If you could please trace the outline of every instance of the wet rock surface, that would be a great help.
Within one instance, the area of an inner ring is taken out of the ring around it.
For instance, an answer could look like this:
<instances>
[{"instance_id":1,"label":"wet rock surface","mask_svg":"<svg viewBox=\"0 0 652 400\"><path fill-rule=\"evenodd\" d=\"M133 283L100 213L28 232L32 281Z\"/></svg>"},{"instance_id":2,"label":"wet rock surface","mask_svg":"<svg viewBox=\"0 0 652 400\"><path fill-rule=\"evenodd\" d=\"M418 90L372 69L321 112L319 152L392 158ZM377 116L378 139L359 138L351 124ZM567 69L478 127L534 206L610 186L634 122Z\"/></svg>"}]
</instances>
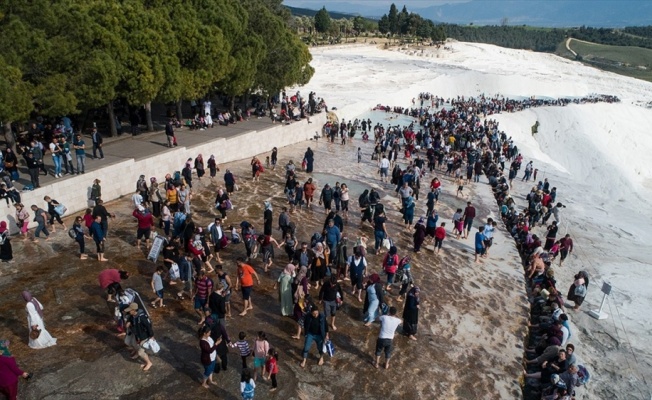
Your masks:
<instances>
[{"instance_id":1,"label":"wet rock surface","mask_svg":"<svg viewBox=\"0 0 652 400\"><path fill-rule=\"evenodd\" d=\"M219 166L221 171L213 183L209 177L193 181L193 221L205 228L216 214L212 203L226 167L237 175L241 190L231 198L236 209L229 211L226 226L248 220L262 230L262 202L269 199L274 207L274 223L286 202L284 194L284 166L290 158L299 166L308 145L315 151L315 179L319 190L325 183L346 182L351 189L350 213L343 233L351 241L364 232L370 239L368 251L373 248L373 231L369 225L361 227L357 199L363 188L379 188L389 216L389 230L402 255L412 255L414 276L422 291L418 341L412 341L397 333L390 371L373 369L373 354L380 325L363 326L362 304L350 296L350 283L344 280L345 303L337 318L338 331L330 333L337 353L319 367L314 346L305 369L300 367L303 340L291 339L297 328L293 319L281 316L277 292L272 288L287 260L284 252L278 248L271 272L264 273L260 257L251 263L261 277L262 284L254 287L254 310L242 318L237 315L242 309L242 296L234 292L232 299L232 318L227 320L227 330L233 341L244 330L252 342L259 330L265 331L271 346L279 350L279 390L269 394L270 383L258 379L255 398L302 399L443 399L520 398L518 381L527 313L517 255L509 238L498 231L490 260L474 265L472 238L458 241L449 235L439 256L429 249L413 254L411 234L404 232L393 187L378 180L376 163L369 160L374 145L357 140L344 145L318 140L279 149L279 166L262 174L259 184L251 182L249 160ZM155 335L163 350L152 358L154 365L149 372L142 372L137 361L131 360L122 339L117 337L111 311L97 282L97 274L105 268L127 269L133 275L123 284L138 291L147 305L154 299L149 282L157 264L146 260L146 252L134 246L136 230L129 198L112 201L106 207L118 217L112 221L106 250L107 264L94 260L94 246L87 240L89 260L78 260L77 245L60 227L49 242L34 243L13 237L15 261L0 266L0 338L11 339L13 352L22 368L35 373L32 380L20 386L21 399L132 399L207 398L239 399L240 355L233 348L228 357L229 369L213 376L218 385L206 390L199 385L202 371L196 334L198 318L189 299L179 300L174 297L179 288L165 284L166 308L150 309ZM47 329L59 341L55 347L34 351L27 346L27 326L21 291L27 289L43 303ZM316 204L313 208L290 215L297 226L297 239L308 241L313 232L321 231L325 217L324 209ZM444 184L438 208L441 221L449 221L455 209L462 206L467 199L455 198L454 181L435 171ZM485 220L493 206L489 189L483 183L472 188L478 214L475 225ZM235 279L235 258L244 255L244 245L229 245L222 255L225 270ZM381 258L368 252L369 268L382 274ZM426 183L422 187L415 217L425 214ZM403 305L391 293L388 304L397 306L401 315ZM363 147L363 163L357 164L356 147ZM387 125L385 113L374 113L374 119ZM302 183L310 176L299 170L298 179ZM429 182L435 176L429 173L422 182ZM276 229L273 236L280 241L280 234ZM72 226L70 215L64 221ZM161 171L159 181L168 171Z\"/></svg>"}]
</instances>

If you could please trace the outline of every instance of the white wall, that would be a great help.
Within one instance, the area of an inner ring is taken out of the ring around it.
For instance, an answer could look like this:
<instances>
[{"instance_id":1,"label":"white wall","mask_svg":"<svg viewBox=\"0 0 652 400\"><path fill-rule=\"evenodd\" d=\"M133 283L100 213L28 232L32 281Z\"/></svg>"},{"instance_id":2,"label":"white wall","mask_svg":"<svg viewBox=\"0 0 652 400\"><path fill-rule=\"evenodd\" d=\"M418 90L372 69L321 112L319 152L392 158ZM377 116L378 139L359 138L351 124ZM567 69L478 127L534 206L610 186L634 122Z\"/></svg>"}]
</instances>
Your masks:
<instances>
[{"instance_id":1,"label":"white wall","mask_svg":"<svg viewBox=\"0 0 652 400\"><path fill-rule=\"evenodd\" d=\"M21 192L21 200L33 219L32 203L47 210L47 205L43 198L46 194L68 208L67 215L84 210L89 206L88 196L94 179L100 178L102 188L102 197L105 202L117 199L122 196L134 194L136 187L136 181L141 174L148 178L154 176L161 182L166 174L181 170L186 160L199 154L207 155L214 154L219 164L250 158L259 154L269 152L274 146L279 148L308 140L315 135L315 131L321 132L321 128L326 121L326 112L311 117L312 124L303 121L285 125L280 124L261 131L254 131L243 133L227 138L220 138L190 147L179 147L138 160L131 159L109 165L97 170L90 171L83 175L78 175L55 181L33 191ZM15 209L12 205L8 209L3 201L0 205L0 220L6 220L12 234L18 231L15 223ZM35 223L31 222L29 227L35 227Z\"/></svg>"}]
</instances>

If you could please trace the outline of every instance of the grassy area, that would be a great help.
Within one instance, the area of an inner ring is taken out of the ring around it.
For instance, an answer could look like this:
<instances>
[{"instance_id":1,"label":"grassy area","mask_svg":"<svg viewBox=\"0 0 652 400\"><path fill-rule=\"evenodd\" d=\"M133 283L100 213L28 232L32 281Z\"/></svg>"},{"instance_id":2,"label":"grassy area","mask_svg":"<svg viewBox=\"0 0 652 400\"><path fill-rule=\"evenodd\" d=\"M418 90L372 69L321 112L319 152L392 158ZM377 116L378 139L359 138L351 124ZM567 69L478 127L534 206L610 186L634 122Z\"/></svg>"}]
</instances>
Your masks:
<instances>
[{"instance_id":1,"label":"grassy area","mask_svg":"<svg viewBox=\"0 0 652 400\"><path fill-rule=\"evenodd\" d=\"M652 82L652 49L629 46L615 46L592 43L571 39L569 46L574 51L581 57L582 62L600 69ZM564 41L557 48L556 54L568 58L574 58L571 53L567 50Z\"/></svg>"}]
</instances>

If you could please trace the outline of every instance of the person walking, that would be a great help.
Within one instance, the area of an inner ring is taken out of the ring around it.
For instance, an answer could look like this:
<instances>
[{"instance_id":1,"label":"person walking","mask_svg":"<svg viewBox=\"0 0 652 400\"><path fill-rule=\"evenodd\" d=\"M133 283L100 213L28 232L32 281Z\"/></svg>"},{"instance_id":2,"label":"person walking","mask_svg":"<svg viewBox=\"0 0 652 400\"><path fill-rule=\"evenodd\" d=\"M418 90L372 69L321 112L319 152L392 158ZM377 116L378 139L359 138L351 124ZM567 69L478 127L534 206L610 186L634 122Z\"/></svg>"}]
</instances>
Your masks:
<instances>
[{"instance_id":1,"label":"person walking","mask_svg":"<svg viewBox=\"0 0 652 400\"><path fill-rule=\"evenodd\" d=\"M75 241L79 244L80 259L84 260L87 259L87 255L85 253L85 237L83 227L83 220L81 216L76 216L72 229L75 235Z\"/></svg>"},{"instance_id":2,"label":"person walking","mask_svg":"<svg viewBox=\"0 0 652 400\"><path fill-rule=\"evenodd\" d=\"M47 213L42 209L35 205L32 205L31 208L34 213L34 217L33 221L38 223L38 225L35 230L34 235L34 241L37 242L41 232L43 232L46 238L45 241L50 241L49 234L46 225Z\"/></svg>"},{"instance_id":3,"label":"person walking","mask_svg":"<svg viewBox=\"0 0 652 400\"><path fill-rule=\"evenodd\" d=\"M323 346L325 341L329 339L328 326L325 315L319 312L319 309L315 306L313 306L310 312L305 317L304 323L305 339L302 355L303 359L300 365L305 368L308 355L313 343L316 343L319 359L318 365L323 365Z\"/></svg>"},{"instance_id":4,"label":"person walking","mask_svg":"<svg viewBox=\"0 0 652 400\"><path fill-rule=\"evenodd\" d=\"M397 327L402 323L401 318L396 317L397 309L393 306L389 308L389 313L380 317L380 331L376 343L375 355L376 359L375 364L375 369L379 368L381 354L384 352L385 356L385 361L384 368L389 370L389 364L393 347L393 341Z\"/></svg>"},{"instance_id":5,"label":"person walking","mask_svg":"<svg viewBox=\"0 0 652 400\"><path fill-rule=\"evenodd\" d=\"M92 145L93 157L95 160L97 157L97 152L99 151L100 156L100 160L104 158L103 147L103 140L102 136L97 130L97 128L93 128L93 130L91 134Z\"/></svg>"},{"instance_id":6,"label":"person walking","mask_svg":"<svg viewBox=\"0 0 652 400\"><path fill-rule=\"evenodd\" d=\"M244 368L241 375L240 386L240 390L243 400L253 400L254 398L256 384L254 379L252 377L250 368Z\"/></svg>"},{"instance_id":7,"label":"person walking","mask_svg":"<svg viewBox=\"0 0 652 400\"><path fill-rule=\"evenodd\" d=\"M321 288L319 294L319 302L324 305L324 314L326 318L331 317L331 322L330 326L333 331L337 330L335 323L336 311L338 308L338 300L340 303L343 301L344 295L342 288L337 281L338 279L337 274L332 274L329 280L324 283Z\"/></svg>"},{"instance_id":8,"label":"person walking","mask_svg":"<svg viewBox=\"0 0 652 400\"><path fill-rule=\"evenodd\" d=\"M294 307L293 304L293 297L292 284L295 274L296 266L293 264L287 264L284 270L279 277L277 282L274 286L275 290L278 286L279 293L279 297L281 304L281 314L284 316L292 316Z\"/></svg>"},{"instance_id":9,"label":"person walking","mask_svg":"<svg viewBox=\"0 0 652 400\"><path fill-rule=\"evenodd\" d=\"M220 338L217 342L212 339L211 334L211 327L204 325L199 329L198 333L201 351L200 360L204 368L202 387L207 389L209 388L208 384L217 385L212 379L218 358L217 353L217 348L222 339Z\"/></svg>"},{"instance_id":10,"label":"person walking","mask_svg":"<svg viewBox=\"0 0 652 400\"><path fill-rule=\"evenodd\" d=\"M9 340L0 341L0 394L4 395L9 400L17 400L19 376L25 379L30 379L31 374L20 369L17 364L15 358L11 354L8 348L9 344Z\"/></svg>"},{"instance_id":11,"label":"person walking","mask_svg":"<svg viewBox=\"0 0 652 400\"><path fill-rule=\"evenodd\" d=\"M265 366L265 371L267 374L267 376L262 375L265 380L271 380L272 388L270 388L270 392L276 391L278 387L277 379L278 369L278 353L274 348L270 348L267 355Z\"/></svg>"},{"instance_id":12,"label":"person walking","mask_svg":"<svg viewBox=\"0 0 652 400\"><path fill-rule=\"evenodd\" d=\"M56 345L57 339L52 337L45 327L44 321L43 306L37 299L33 297L29 291L23 291L22 296L26 304L25 310L26 309L29 332L29 347L35 349L45 348Z\"/></svg>"},{"instance_id":13,"label":"person walking","mask_svg":"<svg viewBox=\"0 0 652 400\"><path fill-rule=\"evenodd\" d=\"M91 236L95 242L96 246L98 261L105 262L109 260L104 257L104 251L105 239L106 239L104 231L102 228L101 222L102 216L96 216L94 221L91 225L90 232Z\"/></svg>"},{"instance_id":14,"label":"person walking","mask_svg":"<svg viewBox=\"0 0 652 400\"><path fill-rule=\"evenodd\" d=\"M16 209L15 218L16 216L16 223L24 240L27 240L27 236L29 221L30 214L25 208L25 206L21 203L17 203L13 205Z\"/></svg>"},{"instance_id":15,"label":"person walking","mask_svg":"<svg viewBox=\"0 0 652 400\"><path fill-rule=\"evenodd\" d=\"M260 283L260 279L254 269L249 265L244 263L244 259L240 257L236 260L237 265L236 290L241 289L243 300L243 311L238 315L245 316L249 310L253 310L253 304L251 298L254 282L253 278L255 277L259 285Z\"/></svg>"},{"instance_id":16,"label":"person walking","mask_svg":"<svg viewBox=\"0 0 652 400\"><path fill-rule=\"evenodd\" d=\"M128 333L125 339L125 343L133 349L132 359L140 358L146 363L140 367L144 371L148 371L153 365L143 346L144 343L151 340L154 340L154 334L150 318L148 316L144 310L140 309L136 303L131 303L124 311L127 316L127 321L126 325Z\"/></svg>"},{"instance_id":17,"label":"person walking","mask_svg":"<svg viewBox=\"0 0 652 400\"><path fill-rule=\"evenodd\" d=\"M48 223L52 228L52 232L55 233L56 231L54 222L56 218L57 222L63 226L64 232L67 228L65 224L62 220L61 217L63 213L66 209L60 203L46 195L43 200L47 202L48 213L50 217Z\"/></svg>"},{"instance_id":18,"label":"person walking","mask_svg":"<svg viewBox=\"0 0 652 400\"><path fill-rule=\"evenodd\" d=\"M419 310L419 305L420 301L419 298L420 290L417 286L413 286L411 290L408 293L403 312L403 332L410 340L416 340Z\"/></svg>"}]
</instances>

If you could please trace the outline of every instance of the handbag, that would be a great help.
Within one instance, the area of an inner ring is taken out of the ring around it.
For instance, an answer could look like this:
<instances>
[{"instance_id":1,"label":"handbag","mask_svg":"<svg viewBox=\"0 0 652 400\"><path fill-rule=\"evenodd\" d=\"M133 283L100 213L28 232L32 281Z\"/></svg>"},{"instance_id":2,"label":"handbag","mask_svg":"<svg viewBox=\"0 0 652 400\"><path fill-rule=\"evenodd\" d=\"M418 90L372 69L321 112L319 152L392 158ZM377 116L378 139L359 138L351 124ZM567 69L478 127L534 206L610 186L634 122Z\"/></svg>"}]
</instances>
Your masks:
<instances>
[{"instance_id":1,"label":"handbag","mask_svg":"<svg viewBox=\"0 0 652 400\"><path fill-rule=\"evenodd\" d=\"M180 272L179 267L177 263L172 263L170 268L169 273L170 280L176 280L180 278Z\"/></svg>"},{"instance_id":2,"label":"handbag","mask_svg":"<svg viewBox=\"0 0 652 400\"><path fill-rule=\"evenodd\" d=\"M233 209L233 205L230 199L227 199L225 202L226 210L231 210Z\"/></svg>"},{"instance_id":3,"label":"handbag","mask_svg":"<svg viewBox=\"0 0 652 400\"><path fill-rule=\"evenodd\" d=\"M29 335L30 339L35 340L39 338L41 333L41 330L37 328L36 329L32 328L30 331Z\"/></svg>"},{"instance_id":4,"label":"handbag","mask_svg":"<svg viewBox=\"0 0 652 400\"><path fill-rule=\"evenodd\" d=\"M67 208L62 204L58 204L58 205L54 207L55 212L60 216L62 216L67 212Z\"/></svg>"},{"instance_id":5,"label":"handbag","mask_svg":"<svg viewBox=\"0 0 652 400\"><path fill-rule=\"evenodd\" d=\"M384 238L386 239L383 239L382 245L385 249L389 250L391 247L391 242L389 238Z\"/></svg>"},{"instance_id":6,"label":"handbag","mask_svg":"<svg viewBox=\"0 0 652 400\"><path fill-rule=\"evenodd\" d=\"M326 340L324 343L322 350L323 353L327 353L330 357L333 357L335 352L335 349L333 344L331 340Z\"/></svg>"},{"instance_id":7,"label":"handbag","mask_svg":"<svg viewBox=\"0 0 652 400\"><path fill-rule=\"evenodd\" d=\"M157 354L160 350L160 346L157 341L153 338L149 338L141 344L141 347L147 350L150 350L153 354Z\"/></svg>"}]
</instances>

